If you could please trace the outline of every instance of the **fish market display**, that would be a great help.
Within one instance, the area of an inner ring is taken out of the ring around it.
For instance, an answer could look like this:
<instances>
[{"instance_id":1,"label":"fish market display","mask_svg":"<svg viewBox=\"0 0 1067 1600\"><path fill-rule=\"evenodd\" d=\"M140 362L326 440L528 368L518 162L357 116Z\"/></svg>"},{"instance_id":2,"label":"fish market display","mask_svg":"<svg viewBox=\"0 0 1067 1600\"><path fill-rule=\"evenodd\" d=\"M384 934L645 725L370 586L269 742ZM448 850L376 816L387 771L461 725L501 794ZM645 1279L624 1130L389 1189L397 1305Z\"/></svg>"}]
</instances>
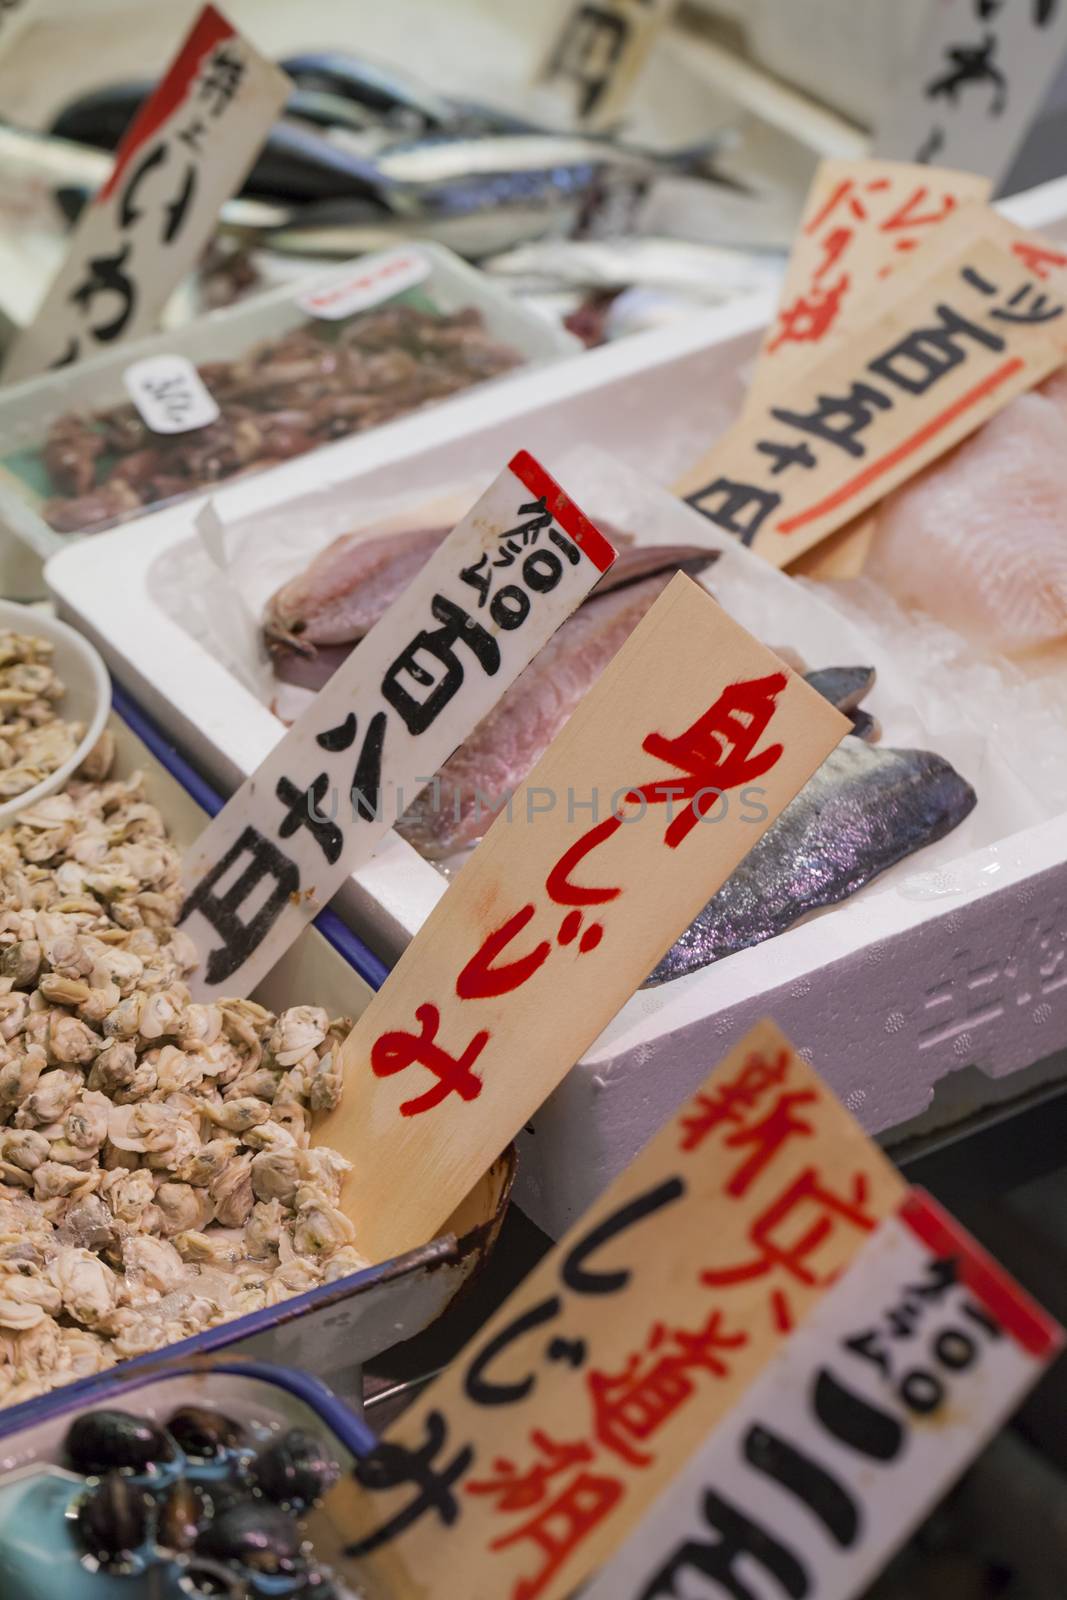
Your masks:
<instances>
[{"instance_id":1,"label":"fish market display","mask_svg":"<svg viewBox=\"0 0 1067 1600\"><path fill-rule=\"evenodd\" d=\"M655 984L676 978L781 933L808 912L840 902L904 858L950 833L976 805L975 791L943 758L928 752L873 747L853 736L847 736L759 841L655 969L648 982Z\"/></svg>"},{"instance_id":2,"label":"fish market display","mask_svg":"<svg viewBox=\"0 0 1067 1600\"><path fill-rule=\"evenodd\" d=\"M315 323L258 346L239 359L202 365L199 375L219 405L221 416L202 429L165 435L150 431L133 405L126 404L88 416L67 413L54 420L43 449L43 461L57 492L41 508L45 520L59 533L105 529L142 509L230 477L294 457L331 440L365 430L515 367L522 360L518 352L489 338L481 312L472 306L443 316L401 301L339 323Z\"/></svg>"},{"instance_id":3,"label":"fish market display","mask_svg":"<svg viewBox=\"0 0 1067 1600\"><path fill-rule=\"evenodd\" d=\"M342 1087L333 1049L350 1024L313 1005L296 1005L276 1016L250 1000L194 1005L184 980L195 963L194 946L175 925L181 905L180 861L140 777L107 781L114 741L106 734L69 787L25 810L0 838L0 1404L10 1404L366 1266L338 1202L348 1163L328 1147L308 1148L311 1113L335 1106Z\"/></svg>"},{"instance_id":4,"label":"fish market display","mask_svg":"<svg viewBox=\"0 0 1067 1600\"><path fill-rule=\"evenodd\" d=\"M0 632L0 801L7 801L31 789L69 760L86 732L83 724L65 721L55 709L66 690L50 663L54 648L49 640L5 630Z\"/></svg>"},{"instance_id":5,"label":"fish market display","mask_svg":"<svg viewBox=\"0 0 1067 1600\"><path fill-rule=\"evenodd\" d=\"M875 540L865 571L903 603L928 611L956 630L996 650L1017 655L1067 638L1067 378L1056 374L1038 389L1017 398L966 442L886 498L879 508Z\"/></svg>"},{"instance_id":6,"label":"fish market display","mask_svg":"<svg viewBox=\"0 0 1067 1600\"><path fill-rule=\"evenodd\" d=\"M119 1409L102 1409L84 1413L69 1427L62 1449L63 1464L85 1477L84 1487L73 1493L62 1525L51 1530L58 1545L73 1545L88 1570L122 1580L118 1592L138 1600L165 1585L167 1593L196 1595L272 1595L302 1600L343 1600L351 1593L317 1560L302 1523L338 1480L342 1469L320 1434L300 1426L277 1432L258 1422L246 1425L206 1405L183 1405L163 1423Z\"/></svg>"}]
</instances>

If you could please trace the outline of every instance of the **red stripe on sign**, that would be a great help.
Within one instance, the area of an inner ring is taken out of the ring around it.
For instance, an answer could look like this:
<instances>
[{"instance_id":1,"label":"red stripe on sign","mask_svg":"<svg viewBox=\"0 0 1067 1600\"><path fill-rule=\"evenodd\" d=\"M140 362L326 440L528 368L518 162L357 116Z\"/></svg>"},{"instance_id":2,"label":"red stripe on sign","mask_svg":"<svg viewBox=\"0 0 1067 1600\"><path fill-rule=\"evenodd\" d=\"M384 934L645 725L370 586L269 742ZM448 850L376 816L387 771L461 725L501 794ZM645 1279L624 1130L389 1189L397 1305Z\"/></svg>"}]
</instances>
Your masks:
<instances>
[{"instance_id":1,"label":"red stripe on sign","mask_svg":"<svg viewBox=\"0 0 1067 1600\"><path fill-rule=\"evenodd\" d=\"M923 1189L913 1189L900 1209L900 1219L939 1259L954 1258L959 1262L959 1279L981 1301L999 1323L1029 1354L1042 1361L1049 1361L1064 1342L1064 1331L966 1231Z\"/></svg>"},{"instance_id":2,"label":"red stripe on sign","mask_svg":"<svg viewBox=\"0 0 1067 1600\"><path fill-rule=\"evenodd\" d=\"M171 116L186 97L190 85L199 71L202 60L223 41L234 36L236 30L213 6L207 5L202 11L163 80L141 108L119 144L114 167L108 179L96 196L96 204L105 201L114 191L123 172L135 154Z\"/></svg>"},{"instance_id":3,"label":"red stripe on sign","mask_svg":"<svg viewBox=\"0 0 1067 1600\"><path fill-rule=\"evenodd\" d=\"M873 463L832 494L800 514L777 523L776 531L785 536L807 525L844 504L909 456L1023 368L1025 364L1022 358L1010 359L881 459Z\"/></svg>"},{"instance_id":4,"label":"red stripe on sign","mask_svg":"<svg viewBox=\"0 0 1067 1600\"><path fill-rule=\"evenodd\" d=\"M617 553L610 543L567 495L561 487L528 451L518 451L508 464L509 468L538 500L543 497L554 518L603 573L613 564Z\"/></svg>"}]
</instances>

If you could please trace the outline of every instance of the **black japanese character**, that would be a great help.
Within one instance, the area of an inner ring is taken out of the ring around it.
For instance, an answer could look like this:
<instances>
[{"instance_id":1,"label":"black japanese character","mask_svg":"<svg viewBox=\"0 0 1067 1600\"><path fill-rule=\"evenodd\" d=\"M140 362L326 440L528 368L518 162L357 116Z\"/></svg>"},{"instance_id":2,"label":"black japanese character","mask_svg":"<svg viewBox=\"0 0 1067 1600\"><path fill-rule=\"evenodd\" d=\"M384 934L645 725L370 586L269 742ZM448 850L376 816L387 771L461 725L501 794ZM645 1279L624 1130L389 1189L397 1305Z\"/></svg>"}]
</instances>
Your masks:
<instances>
[{"instance_id":1,"label":"black japanese character","mask_svg":"<svg viewBox=\"0 0 1067 1600\"><path fill-rule=\"evenodd\" d=\"M177 132L177 138L183 143L198 157L204 152L201 141L206 131L207 126L202 118L196 117L189 126Z\"/></svg>"},{"instance_id":2,"label":"black japanese character","mask_svg":"<svg viewBox=\"0 0 1067 1600\"><path fill-rule=\"evenodd\" d=\"M968 352L961 345L961 340L970 339L979 346L995 351L1004 350L1004 339L972 322L943 303L935 307L938 324L912 330L879 356L868 363L868 370L912 395L923 395L948 372L965 361Z\"/></svg>"},{"instance_id":3,"label":"black japanese character","mask_svg":"<svg viewBox=\"0 0 1067 1600\"><path fill-rule=\"evenodd\" d=\"M80 342L76 335L72 335L69 340L62 354L49 364L50 370L58 369L73 364L79 359L80 349Z\"/></svg>"},{"instance_id":4,"label":"black japanese character","mask_svg":"<svg viewBox=\"0 0 1067 1600\"><path fill-rule=\"evenodd\" d=\"M517 515L529 518L525 523L521 523L513 529L502 532L500 536L501 542L516 542L522 546L536 543L541 532L551 527L553 520L552 513L547 510L545 496L520 506Z\"/></svg>"},{"instance_id":5,"label":"black japanese character","mask_svg":"<svg viewBox=\"0 0 1067 1600\"><path fill-rule=\"evenodd\" d=\"M205 874L184 903L179 921L183 921L194 911L199 911L224 941L224 947L210 952L205 968L208 982L215 986L233 975L260 944L288 902L300 891L299 869L277 846L249 825L212 869ZM248 921L240 920L240 908L253 897L265 880L274 879L273 891ZM214 891L216 886L245 855L250 860L228 890L217 896Z\"/></svg>"},{"instance_id":6,"label":"black japanese character","mask_svg":"<svg viewBox=\"0 0 1067 1600\"><path fill-rule=\"evenodd\" d=\"M916 152L915 159L917 164L928 164L934 162L943 149L946 141L944 129L936 125L930 132Z\"/></svg>"},{"instance_id":7,"label":"black japanese character","mask_svg":"<svg viewBox=\"0 0 1067 1600\"><path fill-rule=\"evenodd\" d=\"M289 838L301 827L306 827L316 840L329 864L337 864L343 849L344 837L334 818L318 810L329 789L329 775L324 772L318 775L307 789L301 790L284 776L277 781L275 795L286 808L286 815L279 827L279 837Z\"/></svg>"},{"instance_id":8,"label":"black japanese character","mask_svg":"<svg viewBox=\"0 0 1067 1600\"><path fill-rule=\"evenodd\" d=\"M1013 293L1007 302L1007 306L994 308L990 314L992 318L1008 323L1033 325L1053 321L1064 313L1064 305L1051 305L1048 296L1032 283L1026 283ZM1034 297L1032 305L1026 306L1026 302L1030 296Z\"/></svg>"},{"instance_id":9,"label":"black japanese character","mask_svg":"<svg viewBox=\"0 0 1067 1600\"><path fill-rule=\"evenodd\" d=\"M118 297L122 306L110 321L92 325L91 330L97 341L108 342L120 337L134 313L137 301L137 291L133 280L125 271L131 248L129 241L112 256L90 258L87 264L88 276L69 296L70 301L87 312L100 295L110 294Z\"/></svg>"},{"instance_id":10,"label":"black japanese character","mask_svg":"<svg viewBox=\"0 0 1067 1600\"><path fill-rule=\"evenodd\" d=\"M947 55L950 66L941 76L932 80L924 90L928 99L944 98L956 105L960 89L974 83L989 82L994 89L990 108L993 115L1001 115L1007 103L1007 80L994 61L997 45L997 36L990 32L985 32L981 45L948 47Z\"/></svg>"},{"instance_id":11,"label":"black japanese character","mask_svg":"<svg viewBox=\"0 0 1067 1600\"><path fill-rule=\"evenodd\" d=\"M178 236L195 195L197 183L197 170L190 162L187 166L180 190L176 196L165 208L167 220L162 236L162 243L169 244Z\"/></svg>"},{"instance_id":12,"label":"black japanese character","mask_svg":"<svg viewBox=\"0 0 1067 1600\"><path fill-rule=\"evenodd\" d=\"M380 802L381 774L384 740L387 724L387 714L379 710L372 718L362 745L350 788L350 796L356 815L365 820L376 820ZM352 748L357 736L358 723L355 713L349 713L344 723L317 736L317 743L332 754Z\"/></svg>"},{"instance_id":13,"label":"black japanese character","mask_svg":"<svg viewBox=\"0 0 1067 1600\"><path fill-rule=\"evenodd\" d=\"M844 1550L856 1543L861 1525L857 1503L842 1483L825 1468L772 1430L758 1423L749 1428L744 1438L743 1453L748 1463L801 1501L819 1519L834 1542Z\"/></svg>"},{"instance_id":14,"label":"black japanese character","mask_svg":"<svg viewBox=\"0 0 1067 1600\"><path fill-rule=\"evenodd\" d=\"M770 457L774 463L771 472L771 476L777 476L791 466L801 466L808 470L816 466L816 459L810 447L803 441L787 444L771 441L758 441L756 447L758 451Z\"/></svg>"},{"instance_id":15,"label":"black japanese character","mask_svg":"<svg viewBox=\"0 0 1067 1600\"><path fill-rule=\"evenodd\" d=\"M548 76L561 75L575 80L581 88L580 105L581 116L586 116L596 107L605 92L612 68L624 50L630 31L629 23L615 12L594 4L585 4L574 13L549 64Z\"/></svg>"},{"instance_id":16,"label":"black japanese character","mask_svg":"<svg viewBox=\"0 0 1067 1600\"><path fill-rule=\"evenodd\" d=\"M739 535L742 543L748 545L752 544L764 522L781 503L781 496L773 491L724 477L720 477L685 498L699 512L727 531Z\"/></svg>"},{"instance_id":17,"label":"black japanese character","mask_svg":"<svg viewBox=\"0 0 1067 1600\"><path fill-rule=\"evenodd\" d=\"M1034 0L1033 9L1034 22L1036 26L1041 27L1047 26L1054 16L1060 0Z\"/></svg>"},{"instance_id":18,"label":"black japanese character","mask_svg":"<svg viewBox=\"0 0 1067 1600\"><path fill-rule=\"evenodd\" d=\"M459 575L461 580L476 590L478 597L478 609L483 607L490 593L492 577L488 554L483 552L477 562L461 570Z\"/></svg>"},{"instance_id":19,"label":"black japanese character","mask_svg":"<svg viewBox=\"0 0 1067 1600\"><path fill-rule=\"evenodd\" d=\"M459 1450L448 1465L436 1471L431 1463L446 1444L448 1422L438 1410L427 1415L425 1441L414 1451L387 1440L381 1442L370 1456L357 1463L354 1473L361 1486L372 1491L381 1491L411 1484L420 1490L409 1505L366 1537L347 1546L344 1554L353 1557L365 1556L392 1540L429 1512L434 1512L445 1527L453 1526L461 1512L452 1488L471 1466L475 1455L469 1445Z\"/></svg>"},{"instance_id":20,"label":"black japanese character","mask_svg":"<svg viewBox=\"0 0 1067 1600\"><path fill-rule=\"evenodd\" d=\"M828 1433L854 1451L880 1462L892 1461L904 1447L905 1431L898 1419L846 1388L827 1367L819 1368L815 1382L812 1403L815 1416Z\"/></svg>"},{"instance_id":21,"label":"black japanese character","mask_svg":"<svg viewBox=\"0 0 1067 1600\"><path fill-rule=\"evenodd\" d=\"M863 457L865 449L858 436L872 423L876 412L892 409L892 400L866 383L853 383L845 396L818 395L815 409L808 414L777 407L771 409L771 415L777 420L831 443L854 457Z\"/></svg>"},{"instance_id":22,"label":"black japanese character","mask_svg":"<svg viewBox=\"0 0 1067 1600\"><path fill-rule=\"evenodd\" d=\"M474 1404L493 1406L515 1403L526 1397L534 1387L536 1379L533 1373L506 1381L493 1381L486 1376L488 1370L511 1345L532 1331L557 1317L562 1309L560 1296L551 1296L530 1308L511 1321L482 1348L471 1362L464 1377L465 1392Z\"/></svg>"},{"instance_id":23,"label":"black japanese character","mask_svg":"<svg viewBox=\"0 0 1067 1600\"><path fill-rule=\"evenodd\" d=\"M212 55L200 83L198 96L199 100L209 102L212 117L218 117L235 96L246 73L246 63L224 43Z\"/></svg>"},{"instance_id":24,"label":"black japanese character","mask_svg":"<svg viewBox=\"0 0 1067 1600\"><path fill-rule=\"evenodd\" d=\"M689 1538L677 1548L640 1593L638 1600L670 1600L681 1592L677 1581L687 1569L703 1575L736 1600L753 1600L753 1591L746 1577L754 1561L772 1576L790 1600L804 1600L813 1592L809 1571L789 1548L709 1488L701 1496L702 1515L710 1530L720 1536L713 1542Z\"/></svg>"},{"instance_id":25,"label":"black japanese character","mask_svg":"<svg viewBox=\"0 0 1067 1600\"><path fill-rule=\"evenodd\" d=\"M137 204L137 196L143 182L154 171L167 165L169 158L169 148L164 142L154 146L135 167L122 192L119 209L119 218L122 228L128 229L136 225L147 212ZM178 233L194 197L196 186L196 168L187 162L183 177L178 186L173 199L163 207L166 221L161 233L161 241L165 244L171 243Z\"/></svg>"},{"instance_id":26,"label":"black japanese character","mask_svg":"<svg viewBox=\"0 0 1067 1600\"><path fill-rule=\"evenodd\" d=\"M419 735L429 727L463 684L464 668L456 653L457 645L467 645L487 676L494 676L500 665L500 649L494 637L459 606L438 593L431 601L431 613L442 626L434 630L422 629L390 666L382 681L382 697L397 711L412 734ZM427 654L444 668L443 676L435 675L418 658ZM422 699L401 681L402 676L429 693Z\"/></svg>"},{"instance_id":27,"label":"black japanese character","mask_svg":"<svg viewBox=\"0 0 1067 1600\"><path fill-rule=\"evenodd\" d=\"M560 1270L561 1280L572 1292L585 1295L600 1295L616 1293L626 1287L633 1275L628 1268L592 1271L586 1264L589 1258L620 1234L684 1196L687 1187L680 1177L673 1177L629 1201L593 1227L571 1247Z\"/></svg>"}]
</instances>

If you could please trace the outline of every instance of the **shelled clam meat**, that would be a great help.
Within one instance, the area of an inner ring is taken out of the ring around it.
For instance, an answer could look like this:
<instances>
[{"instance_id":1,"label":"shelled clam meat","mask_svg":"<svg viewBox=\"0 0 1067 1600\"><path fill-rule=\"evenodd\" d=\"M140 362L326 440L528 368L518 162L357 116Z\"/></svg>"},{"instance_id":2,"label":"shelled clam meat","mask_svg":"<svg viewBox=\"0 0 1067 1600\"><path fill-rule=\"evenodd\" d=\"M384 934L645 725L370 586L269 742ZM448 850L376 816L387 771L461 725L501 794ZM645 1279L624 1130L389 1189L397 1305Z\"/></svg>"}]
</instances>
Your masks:
<instances>
[{"instance_id":1,"label":"shelled clam meat","mask_svg":"<svg viewBox=\"0 0 1067 1600\"><path fill-rule=\"evenodd\" d=\"M53 649L50 640L0 629L0 804L28 791L72 758L85 732L83 724L64 720L55 709L66 690L51 664Z\"/></svg>"},{"instance_id":2,"label":"shelled clam meat","mask_svg":"<svg viewBox=\"0 0 1067 1600\"><path fill-rule=\"evenodd\" d=\"M339 1200L348 1163L330 1148L308 1148L311 1116L336 1105L341 1089L335 1047L350 1024L313 1005L296 1005L277 1016L250 1000L193 1004L185 980L195 964L194 945L176 925L181 903L178 854L140 775L110 780L115 742L106 733L67 788L21 812L0 839L0 1404L11 1404L365 1267Z\"/></svg>"}]
</instances>

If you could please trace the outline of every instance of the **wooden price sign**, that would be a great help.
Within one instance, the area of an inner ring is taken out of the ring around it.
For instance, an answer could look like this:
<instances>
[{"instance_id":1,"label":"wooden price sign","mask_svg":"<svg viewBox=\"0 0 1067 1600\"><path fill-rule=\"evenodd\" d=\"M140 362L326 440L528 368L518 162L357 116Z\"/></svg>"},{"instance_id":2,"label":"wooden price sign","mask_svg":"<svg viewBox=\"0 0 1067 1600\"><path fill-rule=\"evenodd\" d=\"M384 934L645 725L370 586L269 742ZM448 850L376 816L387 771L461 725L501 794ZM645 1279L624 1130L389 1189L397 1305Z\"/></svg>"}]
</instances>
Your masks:
<instances>
[{"instance_id":1,"label":"wooden price sign","mask_svg":"<svg viewBox=\"0 0 1067 1600\"><path fill-rule=\"evenodd\" d=\"M1048 278L1048 263L1057 257L991 213L973 205L960 208L910 266L892 276L879 312L729 431L675 488L690 504L780 568L786 566L980 426L1012 398L1037 383L1067 359L1067 303L1062 279Z\"/></svg>"},{"instance_id":2,"label":"wooden price sign","mask_svg":"<svg viewBox=\"0 0 1067 1600\"><path fill-rule=\"evenodd\" d=\"M1020 1401L1062 1346L1062 1332L929 1197L917 1190L869 1236L850 1266L723 1422L718 1426L583 1595L583 1600L663 1600L713 1584L717 1593L764 1592L763 1583L798 1600L847 1600L860 1595Z\"/></svg>"},{"instance_id":3,"label":"wooden price sign","mask_svg":"<svg viewBox=\"0 0 1067 1600\"><path fill-rule=\"evenodd\" d=\"M1055 0L941 0L928 8L929 22L907 70L900 73L874 142L875 154L924 162L943 162L985 175L999 185L1040 109L1061 65L1067 45L1067 8Z\"/></svg>"},{"instance_id":4,"label":"wooden price sign","mask_svg":"<svg viewBox=\"0 0 1067 1600\"><path fill-rule=\"evenodd\" d=\"M618 119L663 27L677 8L679 0L580 0L568 10L537 77L549 81L557 79L573 82L578 92L578 118L584 125L596 128L610 127Z\"/></svg>"},{"instance_id":5,"label":"wooden price sign","mask_svg":"<svg viewBox=\"0 0 1067 1600\"><path fill-rule=\"evenodd\" d=\"M337 1149L354 1163L341 1200L368 1258L380 1260L426 1241L624 1003L847 731L847 721L727 616L700 586L678 573L568 721L421 929L340 1049L346 1093L339 1108L316 1125L312 1139Z\"/></svg>"},{"instance_id":6,"label":"wooden price sign","mask_svg":"<svg viewBox=\"0 0 1067 1600\"><path fill-rule=\"evenodd\" d=\"M717 1423L728 1413L878 1228L900 1206L906 1186L888 1162L772 1023L762 1023L739 1045L501 1308L449 1371L393 1428L378 1453L358 1470L363 1492L351 1484L334 1492L330 1516L341 1518L371 1595L430 1600L455 1593L458 1579L468 1600L565 1600L607 1559ZM523 1061L534 1063L540 1041L536 1036Z\"/></svg>"},{"instance_id":7,"label":"wooden price sign","mask_svg":"<svg viewBox=\"0 0 1067 1600\"><path fill-rule=\"evenodd\" d=\"M614 561L614 549L532 457L520 451L255 771L204 831L185 859L183 924L203 958L190 986L198 1000L248 993L357 866L366 861L387 831Z\"/></svg>"},{"instance_id":8,"label":"wooden price sign","mask_svg":"<svg viewBox=\"0 0 1067 1600\"><path fill-rule=\"evenodd\" d=\"M162 82L140 110L118 148L111 175L78 221L67 258L32 323L15 341L3 370L4 382L14 381L106 351L117 342L153 331L168 296L194 264L216 224L221 206L242 182L293 85L284 73L264 58L210 4L203 9Z\"/></svg>"}]
</instances>

